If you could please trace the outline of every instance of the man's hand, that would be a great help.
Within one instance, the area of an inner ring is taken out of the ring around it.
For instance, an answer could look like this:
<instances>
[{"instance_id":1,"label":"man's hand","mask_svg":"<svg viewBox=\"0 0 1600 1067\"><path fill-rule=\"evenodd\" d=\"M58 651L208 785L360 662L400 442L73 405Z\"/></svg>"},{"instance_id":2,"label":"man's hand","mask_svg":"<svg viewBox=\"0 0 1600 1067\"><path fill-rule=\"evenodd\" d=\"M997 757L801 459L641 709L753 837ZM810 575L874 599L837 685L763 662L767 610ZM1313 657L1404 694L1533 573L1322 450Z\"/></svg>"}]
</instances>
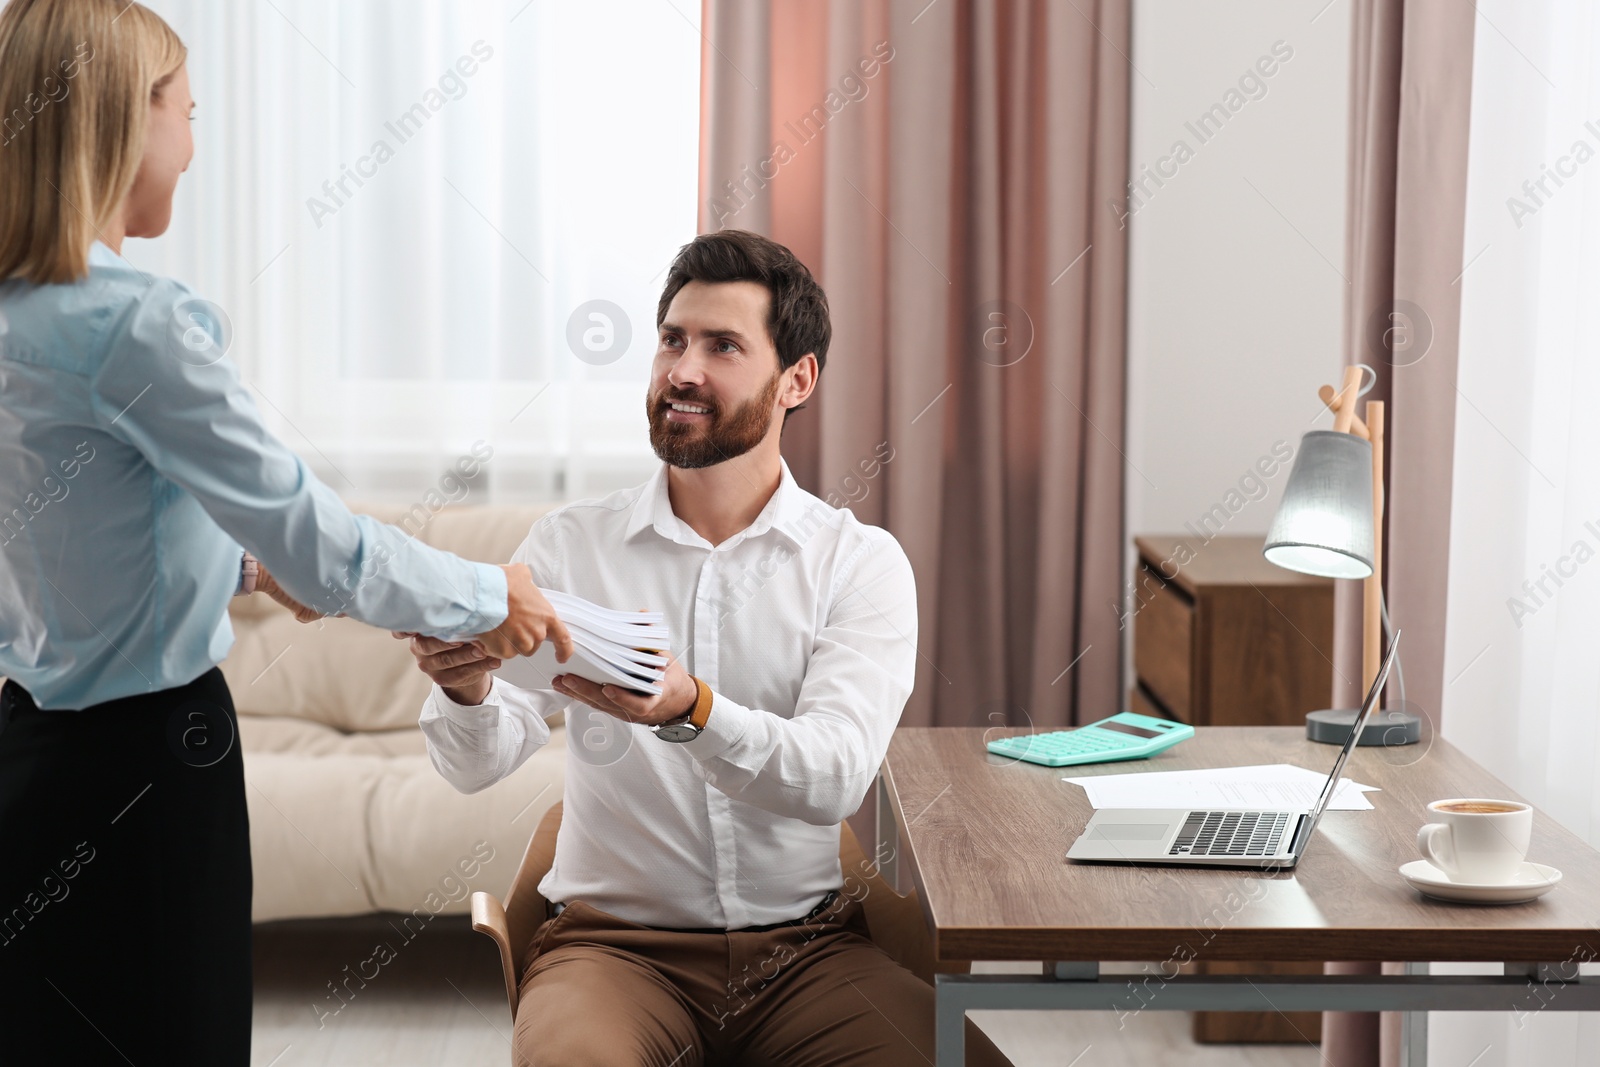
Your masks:
<instances>
[{"instance_id":1,"label":"man's hand","mask_svg":"<svg viewBox=\"0 0 1600 1067\"><path fill-rule=\"evenodd\" d=\"M698 698L698 687L674 657L669 655L660 695L652 696L613 685L603 685L569 674L557 675L553 681L556 690L589 706L624 721L654 726L685 715L692 711Z\"/></svg>"},{"instance_id":2,"label":"man's hand","mask_svg":"<svg viewBox=\"0 0 1600 1067\"><path fill-rule=\"evenodd\" d=\"M290 596L276 581L264 566L260 566L255 592L267 594L271 599L288 609L300 623L308 623L317 621L324 617L322 613L299 602Z\"/></svg>"},{"instance_id":3,"label":"man's hand","mask_svg":"<svg viewBox=\"0 0 1600 1067\"><path fill-rule=\"evenodd\" d=\"M473 642L454 643L416 634L394 633L395 638L410 638L409 647L421 671L443 688L447 697L456 703L465 706L478 706L487 698L492 685L491 672L501 666L500 660L487 654Z\"/></svg>"},{"instance_id":4,"label":"man's hand","mask_svg":"<svg viewBox=\"0 0 1600 1067\"><path fill-rule=\"evenodd\" d=\"M532 654L546 639L554 641L558 662L564 663L571 657L573 648L570 635L552 607L534 583L529 568L523 564L503 565L508 587L508 612L506 620L493 630L476 636L475 641L488 656L503 659Z\"/></svg>"}]
</instances>

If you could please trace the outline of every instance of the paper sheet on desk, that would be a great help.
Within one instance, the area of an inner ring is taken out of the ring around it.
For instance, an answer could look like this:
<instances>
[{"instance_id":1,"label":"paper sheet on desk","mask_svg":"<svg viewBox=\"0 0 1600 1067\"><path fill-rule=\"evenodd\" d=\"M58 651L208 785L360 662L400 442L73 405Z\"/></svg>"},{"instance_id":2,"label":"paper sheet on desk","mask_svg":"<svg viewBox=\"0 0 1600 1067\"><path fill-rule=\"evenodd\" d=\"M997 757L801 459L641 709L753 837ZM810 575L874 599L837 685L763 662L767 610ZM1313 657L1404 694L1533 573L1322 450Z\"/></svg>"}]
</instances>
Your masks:
<instances>
[{"instance_id":1,"label":"paper sheet on desk","mask_svg":"<svg viewBox=\"0 0 1600 1067\"><path fill-rule=\"evenodd\" d=\"M1183 808L1242 807L1269 809L1309 809L1315 802L1327 780L1328 775L1286 764L1180 771L1131 773L1062 778L1067 782L1082 786L1094 808ZM1328 810L1372 810L1373 806L1364 794L1377 788L1341 778Z\"/></svg>"}]
</instances>

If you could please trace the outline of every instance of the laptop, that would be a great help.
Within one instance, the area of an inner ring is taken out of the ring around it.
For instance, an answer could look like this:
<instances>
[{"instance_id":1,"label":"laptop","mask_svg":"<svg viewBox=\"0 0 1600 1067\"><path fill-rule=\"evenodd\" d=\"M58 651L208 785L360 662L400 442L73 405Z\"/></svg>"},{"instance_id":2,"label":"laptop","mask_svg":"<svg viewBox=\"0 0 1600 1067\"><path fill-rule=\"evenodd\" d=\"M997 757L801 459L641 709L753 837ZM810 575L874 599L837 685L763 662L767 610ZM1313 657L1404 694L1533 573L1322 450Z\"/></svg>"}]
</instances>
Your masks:
<instances>
[{"instance_id":1,"label":"laptop","mask_svg":"<svg viewBox=\"0 0 1600 1067\"><path fill-rule=\"evenodd\" d=\"M1376 707L1394 661L1401 631L1395 631L1387 654L1364 701L1356 721L1314 806L1308 810L1197 809L1098 809L1066 855L1072 860L1214 866L1292 868L1298 863L1323 812L1332 799L1346 763Z\"/></svg>"}]
</instances>

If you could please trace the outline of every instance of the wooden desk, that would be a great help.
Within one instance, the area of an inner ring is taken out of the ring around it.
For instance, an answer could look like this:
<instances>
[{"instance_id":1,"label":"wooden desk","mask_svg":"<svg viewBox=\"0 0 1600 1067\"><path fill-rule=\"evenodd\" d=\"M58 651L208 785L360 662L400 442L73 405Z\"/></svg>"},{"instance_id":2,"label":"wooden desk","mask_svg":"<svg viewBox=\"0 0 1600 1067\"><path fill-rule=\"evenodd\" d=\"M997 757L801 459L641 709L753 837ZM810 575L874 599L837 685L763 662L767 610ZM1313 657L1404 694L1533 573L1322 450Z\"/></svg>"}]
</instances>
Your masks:
<instances>
[{"instance_id":1,"label":"wooden desk","mask_svg":"<svg viewBox=\"0 0 1600 1067\"><path fill-rule=\"evenodd\" d=\"M1263 556L1264 536L1214 536L1204 541L1192 532L1185 536L1143 536L1133 539L1137 554L1132 599L1132 657L1136 678L1129 697L1129 710L1203 726L1259 726L1302 725L1308 712L1328 707L1333 691L1334 581L1297 573L1268 562ZM1197 1013L1193 1020L1194 1040L1201 1042L1319 1042L1322 1017L1319 1013L1268 1013ZM1276 967L1205 960L1194 965L1203 973L1213 970L1321 974L1321 963L1280 963Z\"/></svg>"},{"instance_id":2,"label":"wooden desk","mask_svg":"<svg viewBox=\"0 0 1600 1067\"><path fill-rule=\"evenodd\" d=\"M1564 881L1538 902L1494 907L1445 904L1423 898L1398 875L1398 866L1417 857L1415 838L1427 801L1452 796L1516 797L1513 792L1442 738L1423 746L1355 750L1345 775L1383 790L1370 795L1375 811L1328 811L1294 871L1078 864L1064 855L1093 812L1081 790L1061 777L1285 762L1330 771L1336 750L1306 741L1299 727L1200 727L1195 738L1151 760L1056 770L989 755L982 743L1000 732L959 728L902 728L892 741L878 784L880 852L889 878L916 884L940 960L1047 960L1044 976L939 975L939 1065L961 1063L963 1013L974 1008L1141 1010L1539 1010L1600 1010L1600 979L1578 978L1574 961L1600 959L1600 853L1538 811L1529 856L1562 869ZM1177 975L1177 964L1191 960L1416 961L1405 976ZM1438 961L1506 961L1506 976L1429 976L1425 964ZM1106 960L1154 960L1139 991L1122 975L1100 977L1097 963ZM1407 1016L1409 1062L1425 1049L1425 1014ZM1530 986L1530 977L1559 986L1559 995Z\"/></svg>"}]
</instances>

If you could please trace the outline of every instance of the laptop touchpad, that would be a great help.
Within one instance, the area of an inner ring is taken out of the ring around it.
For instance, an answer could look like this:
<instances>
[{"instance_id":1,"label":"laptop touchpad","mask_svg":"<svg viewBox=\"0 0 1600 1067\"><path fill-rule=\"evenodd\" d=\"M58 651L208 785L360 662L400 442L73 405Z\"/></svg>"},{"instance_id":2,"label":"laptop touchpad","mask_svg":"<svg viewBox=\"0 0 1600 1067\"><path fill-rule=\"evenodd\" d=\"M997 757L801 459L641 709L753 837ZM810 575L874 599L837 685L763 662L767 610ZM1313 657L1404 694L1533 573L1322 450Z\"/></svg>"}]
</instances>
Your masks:
<instances>
[{"instance_id":1,"label":"laptop touchpad","mask_svg":"<svg viewBox=\"0 0 1600 1067\"><path fill-rule=\"evenodd\" d=\"M1165 823L1126 824L1114 823L1105 823L1095 826L1089 837L1107 840L1128 841L1152 841L1162 839L1170 830L1170 825Z\"/></svg>"}]
</instances>

